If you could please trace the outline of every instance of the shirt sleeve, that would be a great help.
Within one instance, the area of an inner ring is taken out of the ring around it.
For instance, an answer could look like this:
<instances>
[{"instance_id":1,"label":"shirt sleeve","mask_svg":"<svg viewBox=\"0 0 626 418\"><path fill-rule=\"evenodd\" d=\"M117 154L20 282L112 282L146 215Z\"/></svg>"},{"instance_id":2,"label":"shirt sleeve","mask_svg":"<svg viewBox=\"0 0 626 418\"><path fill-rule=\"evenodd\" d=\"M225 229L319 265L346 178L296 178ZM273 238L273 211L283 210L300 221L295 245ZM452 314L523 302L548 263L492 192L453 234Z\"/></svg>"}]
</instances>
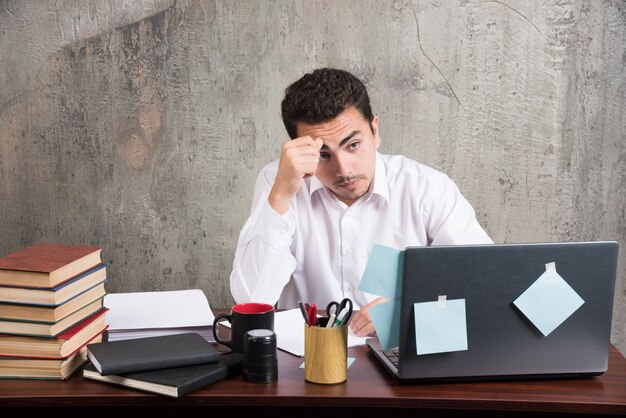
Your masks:
<instances>
[{"instance_id":1,"label":"shirt sleeve","mask_svg":"<svg viewBox=\"0 0 626 418\"><path fill-rule=\"evenodd\" d=\"M447 175L442 175L437 182L429 206L427 233L430 245L458 245L481 244L493 244L492 240L480 225L475 216L475 212L471 205L461 193L455 183Z\"/></svg>"},{"instance_id":2,"label":"shirt sleeve","mask_svg":"<svg viewBox=\"0 0 626 418\"><path fill-rule=\"evenodd\" d=\"M296 267L296 261L290 250L295 228L295 219L292 207L284 216L279 214L269 205L268 198L275 176L271 175L271 170L263 169L259 175L256 182L251 214L241 230L236 248L230 280L231 294L237 303L250 302L257 302L275 304L278 300L284 287L288 282Z\"/></svg>"}]
</instances>

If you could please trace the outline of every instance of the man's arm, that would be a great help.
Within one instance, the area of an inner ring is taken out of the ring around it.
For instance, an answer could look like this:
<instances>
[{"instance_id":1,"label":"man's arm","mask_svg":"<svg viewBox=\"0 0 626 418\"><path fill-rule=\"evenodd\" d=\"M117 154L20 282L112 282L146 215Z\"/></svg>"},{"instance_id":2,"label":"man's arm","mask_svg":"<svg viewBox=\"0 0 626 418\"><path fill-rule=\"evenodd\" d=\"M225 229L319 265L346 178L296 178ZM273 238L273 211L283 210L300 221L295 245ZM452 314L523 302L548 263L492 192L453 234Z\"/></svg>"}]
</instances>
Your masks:
<instances>
[{"instance_id":1,"label":"man's arm","mask_svg":"<svg viewBox=\"0 0 626 418\"><path fill-rule=\"evenodd\" d=\"M296 266L296 261L290 251L290 247L295 227L295 222L291 213L281 215L275 212L268 203L267 198L271 185L266 184L265 173L261 173L255 187L255 196L253 210L241 231L237 245L230 280L231 294L237 303L250 302L258 302L275 304Z\"/></svg>"},{"instance_id":2,"label":"man's arm","mask_svg":"<svg viewBox=\"0 0 626 418\"><path fill-rule=\"evenodd\" d=\"M461 193L457 186L448 176L442 175L432 194L426 225L430 245L460 245L483 244L492 244L493 241L477 221L473 207Z\"/></svg>"},{"instance_id":3,"label":"man's arm","mask_svg":"<svg viewBox=\"0 0 626 418\"><path fill-rule=\"evenodd\" d=\"M462 195L454 182L446 176L442 175L432 187L433 192L429 203L426 227L430 245L492 244L493 242L475 218L475 213L469 202ZM389 299L378 297L363 307L354 316L350 324L351 329L359 336L374 335L375 331L368 309Z\"/></svg>"},{"instance_id":4,"label":"man's arm","mask_svg":"<svg viewBox=\"0 0 626 418\"><path fill-rule=\"evenodd\" d=\"M321 140L314 140L308 136L287 142L283 145L277 172L266 167L259 175L255 187L252 212L241 231L237 245L230 280L231 294L237 303L253 301L275 304L296 267L296 261L291 253L290 248L296 224L291 202L300 188L303 178L315 174L319 160L319 150L322 144Z\"/></svg>"}]
</instances>

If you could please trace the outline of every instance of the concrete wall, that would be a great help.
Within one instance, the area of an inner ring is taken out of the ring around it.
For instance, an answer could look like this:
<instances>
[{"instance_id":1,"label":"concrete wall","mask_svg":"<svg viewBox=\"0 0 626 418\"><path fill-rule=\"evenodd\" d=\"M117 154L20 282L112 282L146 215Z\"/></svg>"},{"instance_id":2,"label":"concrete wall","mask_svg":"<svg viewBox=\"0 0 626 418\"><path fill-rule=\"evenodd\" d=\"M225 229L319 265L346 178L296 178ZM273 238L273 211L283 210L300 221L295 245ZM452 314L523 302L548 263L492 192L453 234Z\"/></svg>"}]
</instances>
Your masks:
<instances>
[{"instance_id":1,"label":"concrete wall","mask_svg":"<svg viewBox=\"0 0 626 418\"><path fill-rule=\"evenodd\" d=\"M626 87L623 82L626 56L626 8L622 0L482 1L452 0L330 1L107 1L97 0L0 1L0 255L42 240L102 246L104 259L110 262L110 292L203 288L213 307L231 304L228 281L237 235L248 213L255 173L279 154L279 146L287 137L280 119L279 105L285 87L304 73L320 65L349 69L364 80L381 121L382 152L404 154L449 173L476 208L479 219L496 242L616 239L626 244ZM625 252L622 248L615 296L613 341L626 354Z\"/></svg>"}]
</instances>

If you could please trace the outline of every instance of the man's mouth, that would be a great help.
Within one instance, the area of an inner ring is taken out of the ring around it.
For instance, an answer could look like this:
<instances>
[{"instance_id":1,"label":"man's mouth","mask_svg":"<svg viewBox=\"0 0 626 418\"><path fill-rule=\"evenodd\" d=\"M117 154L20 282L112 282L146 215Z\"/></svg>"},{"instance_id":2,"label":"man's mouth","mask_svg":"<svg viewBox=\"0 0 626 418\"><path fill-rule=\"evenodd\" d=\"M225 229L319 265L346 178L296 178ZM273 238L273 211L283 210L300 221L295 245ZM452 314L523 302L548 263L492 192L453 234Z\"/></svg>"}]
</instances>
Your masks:
<instances>
[{"instance_id":1,"label":"man's mouth","mask_svg":"<svg viewBox=\"0 0 626 418\"><path fill-rule=\"evenodd\" d=\"M357 178L351 178L335 183L336 185L337 186L342 188L351 190L356 189L360 178L356 177Z\"/></svg>"}]
</instances>

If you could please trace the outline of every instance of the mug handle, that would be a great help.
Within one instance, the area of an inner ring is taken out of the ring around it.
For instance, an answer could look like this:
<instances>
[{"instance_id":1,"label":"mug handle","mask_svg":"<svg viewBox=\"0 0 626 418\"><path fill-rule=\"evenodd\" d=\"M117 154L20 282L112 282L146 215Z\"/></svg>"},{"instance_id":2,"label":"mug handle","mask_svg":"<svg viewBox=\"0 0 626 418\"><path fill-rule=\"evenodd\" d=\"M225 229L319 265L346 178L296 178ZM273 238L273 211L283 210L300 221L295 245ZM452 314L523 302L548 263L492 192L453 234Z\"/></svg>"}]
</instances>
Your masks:
<instances>
[{"instance_id":1,"label":"mug handle","mask_svg":"<svg viewBox=\"0 0 626 418\"><path fill-rule=\"evenodd\" d=\"M221 313L216 316L213 323L213 330L212 328L213 335L215 339L218 343L222 344L230 348L232 348L232 340L230 341L225 341L220 339L217 332L218 327L218 323L220 319L224 318L228 320L228 322L232 324L232 315L228 314Z\"/></svg>"}]
</instances>

